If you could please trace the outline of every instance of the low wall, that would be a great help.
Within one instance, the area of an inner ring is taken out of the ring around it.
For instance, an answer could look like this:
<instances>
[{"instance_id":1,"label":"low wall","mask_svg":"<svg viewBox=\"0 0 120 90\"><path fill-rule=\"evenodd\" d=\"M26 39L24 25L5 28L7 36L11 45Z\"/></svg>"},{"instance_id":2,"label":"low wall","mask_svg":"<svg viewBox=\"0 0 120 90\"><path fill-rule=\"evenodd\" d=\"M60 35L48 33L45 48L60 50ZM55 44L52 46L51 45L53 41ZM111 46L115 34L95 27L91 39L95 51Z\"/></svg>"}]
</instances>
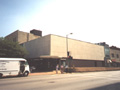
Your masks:
<instances>
[{"instance_id":1,"label":"low wall","mask_svg":"<svg viewBox=\"0 0 120 90\"><path fill-rule=\"evenodd\" d=\"M104 61L90 60L85 60L79 59L81 60L77 59L79 60L75 59L71 61L71 68L72 66L77 67L104 67L105 65L104 66Z\"/></svg>"},{"instance_id":2,"label":"low wall","mask_svg":"<svg viewBox=\"0 0 120 90\"><path fill-rule=\"evenodd\" d=\"M116 70L120 70L120 67L73 67L75 68L71 68L73 72L84 72L97 71L109 71Z\"/></svg>"}]
</instances>

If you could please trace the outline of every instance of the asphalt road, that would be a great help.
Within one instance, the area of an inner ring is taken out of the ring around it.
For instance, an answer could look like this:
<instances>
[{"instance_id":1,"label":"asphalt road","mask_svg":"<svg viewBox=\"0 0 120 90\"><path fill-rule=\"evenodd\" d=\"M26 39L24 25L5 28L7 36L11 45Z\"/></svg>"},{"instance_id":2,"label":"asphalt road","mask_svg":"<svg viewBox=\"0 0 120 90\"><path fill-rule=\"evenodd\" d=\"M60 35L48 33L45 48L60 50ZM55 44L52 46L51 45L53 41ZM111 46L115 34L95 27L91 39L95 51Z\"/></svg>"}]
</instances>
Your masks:
<instances>
[{"instance_id":1,"label":"asphalt road","mask_svg":"<svg viewBox=\"0 0 120 90\"><path fill-rule=\"evenodd\" d=\"M9 77L0 79L0 90L120 90L120 71L106 71L102 72L97 72L81 73L64 74L47 75L39 75L24 77Z\"/></svg>"}]
</instances>

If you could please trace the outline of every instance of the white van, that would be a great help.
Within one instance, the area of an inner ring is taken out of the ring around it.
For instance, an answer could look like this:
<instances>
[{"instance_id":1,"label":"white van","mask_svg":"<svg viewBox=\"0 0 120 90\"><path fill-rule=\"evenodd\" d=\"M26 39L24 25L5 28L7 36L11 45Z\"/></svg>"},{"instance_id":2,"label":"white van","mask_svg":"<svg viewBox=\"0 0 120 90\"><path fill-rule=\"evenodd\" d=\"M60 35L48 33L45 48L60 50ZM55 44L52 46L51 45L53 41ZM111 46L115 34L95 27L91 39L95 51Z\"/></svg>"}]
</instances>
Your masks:
<instances>
[{"instance_id":1,"label":"white van","mask_svg":"<svg viewBox=\"0 0 120 90\"><path fill-rule=\"evenodd\" d=\"M7 76L28 76L30 72L28 63L26 62L28 61L22 58L0 58L0 77Z\"/></svg>"}]
</instances>

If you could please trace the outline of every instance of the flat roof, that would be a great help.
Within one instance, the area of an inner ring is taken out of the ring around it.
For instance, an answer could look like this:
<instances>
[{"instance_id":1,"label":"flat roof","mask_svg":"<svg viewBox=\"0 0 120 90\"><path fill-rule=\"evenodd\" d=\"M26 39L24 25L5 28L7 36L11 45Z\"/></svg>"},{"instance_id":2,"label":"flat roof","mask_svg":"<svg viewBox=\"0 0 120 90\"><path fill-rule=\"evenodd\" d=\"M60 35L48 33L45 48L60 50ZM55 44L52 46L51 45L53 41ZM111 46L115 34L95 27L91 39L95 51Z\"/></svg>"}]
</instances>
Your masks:
<instances>
[{"instance_id":1,"label":"flat roof","mask_svg":"<svg viewBox=\"0 0 120 90\"><path fill-rule=\"evenodd\" d=\"M38 57L41 58L59 58L57 59L61 58L57 56L51 56L47 55L49 56L45 55L43 56Z\"/></svg>"}]
</instances>

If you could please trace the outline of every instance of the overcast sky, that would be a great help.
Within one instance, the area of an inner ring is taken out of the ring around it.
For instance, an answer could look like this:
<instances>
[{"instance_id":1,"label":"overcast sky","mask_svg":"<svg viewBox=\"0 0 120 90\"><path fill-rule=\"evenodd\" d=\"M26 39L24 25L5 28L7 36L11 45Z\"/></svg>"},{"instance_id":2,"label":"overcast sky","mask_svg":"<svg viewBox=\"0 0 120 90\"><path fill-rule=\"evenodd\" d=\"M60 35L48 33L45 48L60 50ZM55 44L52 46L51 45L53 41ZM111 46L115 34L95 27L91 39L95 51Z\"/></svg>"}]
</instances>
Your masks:
<instances>
[{"instance_id":1,"label":"overcast sky","mask_svg":"<svg viewBox=\"0 0 120 90\"><path fill-rule=\"evenodd\" d=\"M65 37L68 33L73 33L73 35L69 35L69 37L75 39L93 43L104 42L108 43L109 45L113 45L119 47L120 47L120 0L0 0L0 37L4 37L9 34L17 30L28 32L33 29L37 29L43 31L43 35L52 34L60 35Z\"/></svg>"}]
</instances>

